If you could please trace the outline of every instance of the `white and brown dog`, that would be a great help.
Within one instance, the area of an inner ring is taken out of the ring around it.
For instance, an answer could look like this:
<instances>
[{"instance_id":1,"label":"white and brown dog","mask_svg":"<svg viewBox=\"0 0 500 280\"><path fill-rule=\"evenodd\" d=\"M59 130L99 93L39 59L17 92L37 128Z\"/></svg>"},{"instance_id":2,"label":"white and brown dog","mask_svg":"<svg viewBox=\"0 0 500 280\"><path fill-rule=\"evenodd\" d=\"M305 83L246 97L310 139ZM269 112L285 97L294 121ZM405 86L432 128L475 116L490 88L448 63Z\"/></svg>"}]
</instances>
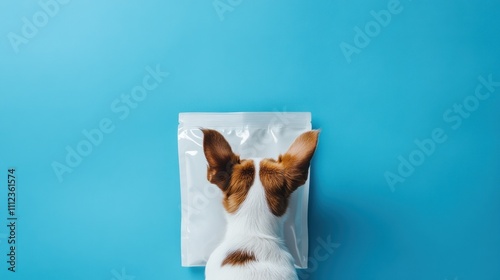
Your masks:
<instances>
[{"instance_id":1,"label":"white and brown dog","mask_svg":"<svg viewBox=\"0 0 500 280\"><path fill-rule=\"evenodd\" d=\"M319 131L309 131L302 134L294 141L285 154L279 156L277 160L268 158L262 159L258 158L242 159L234 153L225 138L218 131L207 129L202 129L204 135L203 144L204 153L208 163L207 177L210 182L218 186L223 192L223 205L227 213L227 224L226 233L223 240L210 256L206 266L205 275L207 280L291 280L298 279L293 263L293 258L282 241L281 234L281 218L286 212L290 195L307 181L310 162L316 148Z\"/></svg>"}]
</instances>

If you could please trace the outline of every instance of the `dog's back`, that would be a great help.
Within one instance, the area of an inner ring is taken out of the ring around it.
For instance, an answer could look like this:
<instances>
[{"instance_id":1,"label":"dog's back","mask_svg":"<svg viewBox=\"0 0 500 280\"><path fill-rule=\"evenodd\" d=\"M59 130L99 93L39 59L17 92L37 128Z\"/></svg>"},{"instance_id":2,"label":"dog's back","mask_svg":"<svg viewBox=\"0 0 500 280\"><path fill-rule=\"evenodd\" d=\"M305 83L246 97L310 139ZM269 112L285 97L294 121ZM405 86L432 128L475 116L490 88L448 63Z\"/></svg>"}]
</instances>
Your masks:
<instances>
[{"instance_id":1,"label":"dog's back","mask_svg":"<svg viewBox=\"0 0 500 280\"><path fill-rule=\"evenodd\" d=\"M227 239L212 253L206 267L205 274L207 280L252 280L256 279L271 280L293 280L298 279L296 273L293 263L293 259L289 252L282 246L278 240L268 240L255 238L250 240L240 240L237 242L232 242Z\"/></svg>"}]
</instances>

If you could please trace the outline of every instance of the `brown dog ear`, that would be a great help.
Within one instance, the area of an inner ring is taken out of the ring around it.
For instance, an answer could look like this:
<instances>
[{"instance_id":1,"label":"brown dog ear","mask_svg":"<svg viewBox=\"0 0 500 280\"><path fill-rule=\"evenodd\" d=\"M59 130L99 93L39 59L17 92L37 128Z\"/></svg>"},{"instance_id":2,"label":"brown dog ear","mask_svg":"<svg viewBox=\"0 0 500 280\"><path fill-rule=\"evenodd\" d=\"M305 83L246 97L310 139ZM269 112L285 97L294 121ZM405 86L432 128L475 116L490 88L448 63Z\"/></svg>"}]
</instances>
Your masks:
<instances>
[{"instance_id":1,"label":"brown dog ear","mask_svg":"<svg viewBox=\"0 0 500 280\"><path fill-rule=\"evenodd\" d=\"M201 129L204 135L203 142L203 150L208 163L207 176L208 181L218 186L223 192L227 189L234 164L239 163L240 159L238 155L234 154L229 144L224 137L224 136L215 130L209 129Z\"/></svg>"},{"instance_id":2,"label":"brown dog ear","mask_svg":"<svg viewBox=\"0 0 500 280\"><path fill-rule=\"evenodd\" d=\"M278 162L282 164L284 168L284 172L287 188L290 194L305 183L308 177L309 166L317 145L319 130L313 130L304 133L297 137L285 154L279 156Z\"/></svg>"}]
</instances>

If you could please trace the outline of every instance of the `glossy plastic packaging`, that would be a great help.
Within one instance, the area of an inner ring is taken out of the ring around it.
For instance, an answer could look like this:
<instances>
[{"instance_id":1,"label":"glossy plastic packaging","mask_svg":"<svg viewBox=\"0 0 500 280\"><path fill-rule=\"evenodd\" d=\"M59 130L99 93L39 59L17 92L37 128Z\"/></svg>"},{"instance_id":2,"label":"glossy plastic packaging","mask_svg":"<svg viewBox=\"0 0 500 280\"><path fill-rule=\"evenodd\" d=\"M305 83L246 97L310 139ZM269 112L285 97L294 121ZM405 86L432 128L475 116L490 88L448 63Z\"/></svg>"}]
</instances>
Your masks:
<instances>
[{"instance_id":1,"label":"glossy plastic packaging","mask_svg":"<svg viewBox=\"0 0 500 280\"><path fill-rule=\"evenodd\" d=\"M222 239L225 231L225 213L222 204L222 191L207 181L207 164L202 147L203 135L200 128L211 128L221 132L230 144L234 152L242 158L273 158L277 159L278 155L285 152L297 136L306 131L311 130L311 114L307 112L295 113L274 112L260 113L255 112L247 113L179 113L178 146L181 192L181 254L183 266L204 266L210 255ZM308 235L307 218L309 183L309 179L305 185L299 188L292 194L287 212L283 218L283 239L294 259L296 268L307 268L308 250Z\"/></svg>"}]
</instances>

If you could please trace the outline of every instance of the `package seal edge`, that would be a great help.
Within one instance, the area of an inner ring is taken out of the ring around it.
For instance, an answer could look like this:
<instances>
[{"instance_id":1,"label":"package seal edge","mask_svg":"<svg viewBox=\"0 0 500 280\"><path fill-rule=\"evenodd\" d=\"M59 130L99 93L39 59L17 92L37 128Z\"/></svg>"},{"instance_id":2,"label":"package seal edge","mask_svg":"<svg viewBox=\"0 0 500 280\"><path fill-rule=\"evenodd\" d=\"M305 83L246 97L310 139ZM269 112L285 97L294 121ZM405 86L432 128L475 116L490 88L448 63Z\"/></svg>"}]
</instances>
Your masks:
<instances>
[{"instance_id":1,"label":"package seal edge","mask_svg":"<svg viewBox=\"0 0 500 280\"><path fill-rule=\"evenodd\" d=\"M186 127L216 127L220 126L229 127L242 127L242 122L246 124L244 126L306 126L311 124L311 112L248 112L208 113L183 113L179 113L179 125Z\"/></svg>"}]
</instances>

